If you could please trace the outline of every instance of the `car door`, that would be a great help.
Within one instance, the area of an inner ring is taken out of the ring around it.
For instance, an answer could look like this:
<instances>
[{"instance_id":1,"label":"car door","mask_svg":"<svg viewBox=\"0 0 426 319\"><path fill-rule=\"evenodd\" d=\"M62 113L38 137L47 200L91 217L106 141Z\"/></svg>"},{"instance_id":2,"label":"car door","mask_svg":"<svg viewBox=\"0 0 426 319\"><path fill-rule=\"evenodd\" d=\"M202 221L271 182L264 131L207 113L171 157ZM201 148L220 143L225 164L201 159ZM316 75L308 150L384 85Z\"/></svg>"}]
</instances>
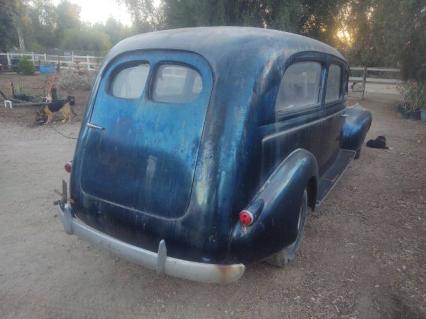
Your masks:
<instances>
[{"instance_id":1,"label":"car door","mask_svg":"<svg viewBox=\"0 0 426 319\"><path fill-rule=\"evenodd\" d=\"M271 173L273 169L293 151L298 148L302 148L311 152L316 158L320 167L325 163L326 159L323 154L322 143L324 130L323 123L323 118L322 95L325 72L324 63L319 56L314 59L307 59L299 60L295 59L293 63L288 66L283 74L276 98L274 112L274 119L268 124L261 127L262 137L262 174L265 178Z\"/></svg>"},{"instance_id":2,"label":"car door","mask_svg":"<svg viewBox=\"0 0 426 319\"><path fill-rule=\"evenodd\" d=\"M200 141L213 83L213 77L209 65L202 57L188 52L148 51L121 56L111 64L102 77L84 137L81 184L84 193L99 203L107 203L135 211L164 218L176 218L184 215L190 197Z\"/></svg>"},{"instance_id":3,"label":"car door","mask_svg":"<svg viewBox=\"0 0 426 319\"><path fill-rule=\"evenodd\" d=\"M340 139L342 127L345 119L345 114L343 113L345 106L344 96L346 76L346 71L343 64L336 60L331 60L327 67L324 95L324 117L322 141L323 165L320 171L324 171L334 163L340 149Z\"/></svg>"}]
</instances>

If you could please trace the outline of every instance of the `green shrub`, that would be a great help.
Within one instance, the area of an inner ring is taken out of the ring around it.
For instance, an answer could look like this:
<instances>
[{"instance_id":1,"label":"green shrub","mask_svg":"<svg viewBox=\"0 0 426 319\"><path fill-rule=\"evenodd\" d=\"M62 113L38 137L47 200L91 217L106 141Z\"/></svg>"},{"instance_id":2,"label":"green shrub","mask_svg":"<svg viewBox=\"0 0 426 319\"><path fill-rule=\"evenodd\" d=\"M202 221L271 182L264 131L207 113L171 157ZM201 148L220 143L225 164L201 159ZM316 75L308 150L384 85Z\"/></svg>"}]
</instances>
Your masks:
<instances>
[{"instance_id":1,"label":"green shrub","mask_svg":"<svg viewBox=\"0 0 426 319\"><path fill-rule=\"evenodd\" d=\"M32 61L25 57L24 57L20 59L17 66L18 72L19 73L21 73L25 75L32 75L35 73L35 69L36 70Z\"/></svg>"},{"instance_id":2,"label":"green shrub","mask_svg":"<svg viewBox=\"0 0 426 319\"><path fill-rule=\"evenodd\" d=\"M87 91L91 89L93 84L96 73L91 71L86 70L86 69L77 63L69 69L62 69L60 74L60 78L58 84L59 88L70 93L76 90L80 90Z\"/></svg>"},{"instance_id":3,"label":"green shrub","mask_svg":"<svg viewBox=\"0 0 426 319\"><path fill-rule=\"evenodd\" d=\"M405 82L399 87L403 100L403 108L407 110L414 111L421 109L426 109L426 82L410 80Z\"/></svg>"}]
</instances>

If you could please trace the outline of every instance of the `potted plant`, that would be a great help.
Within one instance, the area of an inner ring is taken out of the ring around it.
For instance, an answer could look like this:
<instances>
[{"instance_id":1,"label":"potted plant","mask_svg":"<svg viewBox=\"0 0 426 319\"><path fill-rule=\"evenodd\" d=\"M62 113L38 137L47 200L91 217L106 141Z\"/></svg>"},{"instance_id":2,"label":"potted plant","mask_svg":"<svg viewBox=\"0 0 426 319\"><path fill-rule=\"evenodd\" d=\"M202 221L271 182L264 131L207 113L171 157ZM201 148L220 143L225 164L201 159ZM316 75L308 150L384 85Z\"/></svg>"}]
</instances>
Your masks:
<instances>
[{"instance_id":1,"label":"potted plant","mask_svg":"<svg viewBox=\"0 0 426 319\"><path fill-rule=\"evenodd\" d=\"M405 82L400 86L400 90L401 94L403 100L399 107L399 111L400 111L403 118L407 118L425 121L426 123L426 82L410 80Z\"/></svg>"},{"instance_id":2,"label":"potted plant","mask_svg":"<svg viewBox=\"0 0 426 319\"><path fill-rule=\"evenodd\" d=\"M426 123L426 105L425 105L420 109L421 121Z\"/></svg>"},{"instance_id":3,"label":"potted plant","mask_svg":"<svg viewBox=\"0 0 426 319\"><path fill-rule=\"evenodd\" d=\"M24 57L20 59L17 65L17 72L25 75L32 75L34 74L36 70L34 65L32 61L26 57Z\"/></svg>"}]
</instances>

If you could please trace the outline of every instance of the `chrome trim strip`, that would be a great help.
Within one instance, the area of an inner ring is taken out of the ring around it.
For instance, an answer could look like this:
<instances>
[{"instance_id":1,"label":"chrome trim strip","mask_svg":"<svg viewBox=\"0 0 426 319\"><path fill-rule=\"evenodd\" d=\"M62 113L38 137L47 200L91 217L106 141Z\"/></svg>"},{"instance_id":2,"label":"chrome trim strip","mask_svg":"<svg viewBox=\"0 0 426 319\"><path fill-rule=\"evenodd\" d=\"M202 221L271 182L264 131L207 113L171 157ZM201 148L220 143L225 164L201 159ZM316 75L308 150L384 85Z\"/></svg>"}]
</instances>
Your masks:
<instances>
[{"instance_id":1,"label":"chrome trim strip","mask_svg":"<svg viewBox=\"0 0 426 319\"><path fill-rule=\"evenodd\" d=\"M309 126L311 126L323 121L325 121L342 113L347 110L346 109L346 108L343 109L338 111L325 117L321 118L318 119L311 122L308 122L304 124L294 127L287 129L283 129L283 130L266 136L262 139L262 143L264 143L271 139L273 139L281 135L287 134L295 131L300 130Z\"/></svg>"},{"instance_id":2,"label":"chrome trim strip","mask_svg":"<svg viewBox=\"0 0 426 319\"><path fill-rule=\"evenodd\" d=\"M87 124L87 127L100 130L104 130L105 128L102 127L91 123L89 121Z\"/></svg>"},{"instance_id":3,"label":"chrome trim strip","mask_svg":"<svg viewBox=\"0 0 426 319\"><path fill-rule=\"evenodd\" d=\"M65 204L63 208L59 205L59 216L66 233L70 234L74 234L118 255L130 261L161 273L189 280L208 283L229 283L234 282L241 278L245 270L245 266L241 264L221 265L195 262L179 259L167 256L167 252L166 245L164 240L160 241L158 253L143 249L116 239L97 230L85 224L77 218L72 216L71 208L69 204Z\"/></svg>"}]
</instances>

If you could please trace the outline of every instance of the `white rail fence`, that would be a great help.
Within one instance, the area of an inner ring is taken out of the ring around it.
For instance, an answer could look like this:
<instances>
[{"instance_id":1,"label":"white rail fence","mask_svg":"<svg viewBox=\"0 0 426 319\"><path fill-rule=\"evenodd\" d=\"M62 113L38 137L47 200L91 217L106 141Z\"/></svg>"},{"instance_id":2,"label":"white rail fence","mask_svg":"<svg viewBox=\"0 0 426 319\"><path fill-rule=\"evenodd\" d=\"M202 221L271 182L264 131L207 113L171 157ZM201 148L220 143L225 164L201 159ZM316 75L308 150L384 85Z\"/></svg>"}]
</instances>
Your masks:
<instances>
[{"instance_id":1,"label":"white rail fence","mask_svg":"<svg viewBox=\"0 0 426 319\"><path fill-rule=\"evenodd\" d=\"M58 66L61 68L69 68L74 66L77 64L84 67L88 70L96 71L104 59L103 57L87 55L86 56L70 54L71 55L54 55L43 53L37 53L31 52L29 53L0 53L0 58L3 56L7 58L0 59L0 63L5 60L7 61L7 65L9 70L12 68L14 60L26 57L36 65L47 64ZM366 85L370 83L372 84L391 85L398 85L402 83L400 79L400 69L396 68L366 67L350 67L351 75L349 79L351 88L351 92L361 93L361 98L364 98L366 91Z\"/></svg>"},{"instance_id":2,"label":"white rail fence","mask_svg":"<svg viewBox=\"0 0 426 319\"><path fill-rule=\"evenodd\" d=\"M76 65L76 64L84 66L88 70L97 70L99 66L103 61L103 57L94 56L88 55L84 56L71 54L72 55L54 55L43 53L37 53L32 52L28 53L0 53L0 56L6 56L7 65L10 70L13 65L13 60L18 59L25 57L32 61L35 65L44 64L57 65L59 64L60 68L69 68Z\"/></svg>"},{"instance_id":3,"label":"white rail fence","mask_svg":"<svg viewBox=\"0 0 426 319\"><path fill-rule=\"evenodd\" d=\"M365 97L366 87L367 84L393 85L395 86L401 84L402 82L400 78L400 69L396 68L367 67L350 67L351 75L349 78L350 86L352 88L352 92L356 92L361 93L362 100ZM354 88L359 83L361 84L360 88ZM354 76L355 73L358 76Z\"/></svg>"}]
</instances>

